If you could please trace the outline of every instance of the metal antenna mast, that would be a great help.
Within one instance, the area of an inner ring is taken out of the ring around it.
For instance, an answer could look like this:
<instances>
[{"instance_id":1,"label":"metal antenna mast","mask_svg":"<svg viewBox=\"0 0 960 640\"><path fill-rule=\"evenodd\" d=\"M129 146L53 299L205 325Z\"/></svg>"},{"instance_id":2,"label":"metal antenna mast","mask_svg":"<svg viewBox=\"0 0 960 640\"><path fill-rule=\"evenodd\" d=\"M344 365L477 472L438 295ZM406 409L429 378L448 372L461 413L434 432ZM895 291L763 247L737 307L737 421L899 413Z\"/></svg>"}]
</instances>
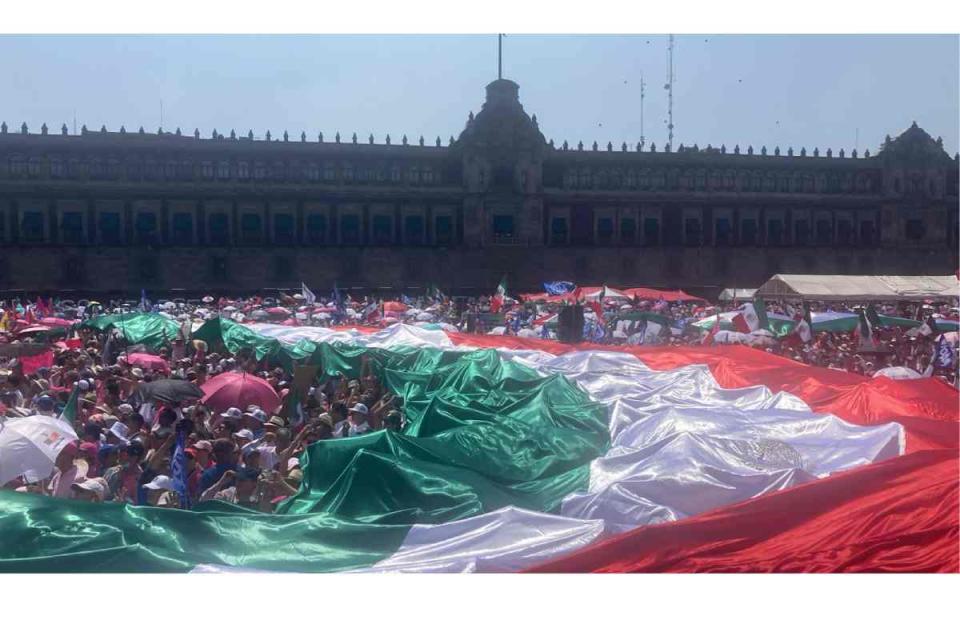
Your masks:
<instances>
[{"instance_id":1,"label":"metal antenna mast","mask_svg":"<svg viewBox=\"0 0 960 640\"><path fill-rule=\"evenodd\" d=\"M668 70L667 83L665 87L668 92L668 143L671 150L673 149L674 126L673 121L673 95L674 73L673 59L674 45L674 37L671 33L669 37L668 54Z\"/></svg>"},{"instance_id":2,"label":"metal antenna mast","mask_svg":"<svg viewBox=\"0 0 960 640\"><path fill-rule=\"evenodd\" d=\"M498 34L498 79L502 79L502 40L503 34Z\"/></svg>"},{"instance_id":3,"label":"metal antenna mast","mask_svg":"<svg viewBox=\"0 0 960 640\"><path fill-rule=\"evenodd\" d=\"M640 83L640 141L641 149L645 147L644 124L644 109L645 87L645 83L642 72L641 74Z\"/></svg>"}]
</instances>

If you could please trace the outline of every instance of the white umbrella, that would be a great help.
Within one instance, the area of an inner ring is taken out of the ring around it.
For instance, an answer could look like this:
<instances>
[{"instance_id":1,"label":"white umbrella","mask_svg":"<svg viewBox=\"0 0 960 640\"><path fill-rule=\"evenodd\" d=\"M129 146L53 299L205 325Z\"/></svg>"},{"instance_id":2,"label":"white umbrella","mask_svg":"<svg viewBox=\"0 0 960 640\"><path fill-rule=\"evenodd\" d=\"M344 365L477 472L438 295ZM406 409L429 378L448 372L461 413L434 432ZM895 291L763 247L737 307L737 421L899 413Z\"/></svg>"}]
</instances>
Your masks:
<instances>
[{"instance_id":1,"label":"white umbrella","mask_svg":"<svg viewBox=\"0 0 960 640\"><path fill-rule=\"evenodd\" d=\"M295 314L296 319L299 320L306 320L308 316L307 317L307 313L299 312Z\"/></svg>"},{"instance_id":2,"label":"white umbrella","mask_svg":"<svg viewBox=\"0 0 960 640\"><path fill-rule=\"evenodd\" d=\"M233 306L226 306L221 309L225 312L233 312L237 311L237 307Z\"/></svg>"},{"instance_id":3,"label":"white umbrella","mask_svg":"<svg viewBox=\"0 0 960 640\"><path fill-rule=\"evenodd\" d=\"M504 335L507 327L499 326L500 327L495 327L489 331L488 331L487 335Z\"/></svg>"},{"instance_id":4,"label":"white umbrella","mask_svg":"<svg viewBox=\"0 0 960 640\"><path fill-rule=\"evenodd\" d=\"M435 319L432 314L425 312L421 312L416 315L416 320L421 321L427 322L431 322Z\"/></svg>"},{"instance_id":5,"label":"white umbrella","mask_svg":"<svg viewBox=\"0 0 960 640\"><path fill-rule=\"evenodd\" d=\"M538 332L534 330L527 328L522 328L517 332L517 336L523 338L539 338L540 336Z\"/></svg>"},{"instance_id":6,"label":"white umbrella","mask_svg":"<svg viewBox=\"0 0 960 640\"><path fill-rule=\"evenodd\" d=\"M48 416L37 415L23 418L8 419L0 427L0 486L26 473L33 473L42 478L49 476L53 469L55 461L61 450L69 443L77 440L76 432L67 422Z\"/></svg>"},{"instance_id":7,"label":"white umbrella","mask_svg":"<svg viewBox=\"0 0 960 640\"><path fill-rule=\"evenodd\" d=\"M205 296L201 299L203 303L204 303L208 304L214 302L214 298L213 297L208 295L209 296Z\"/></svg>"},{"instance_id":8,"label":"white umbrella","mask_svg":"<svg viewBox=\"0 0 960 640\"><path fill-rule=\"evenodd\" d=\"M899 366L884 368L876 372L873 377L877 377L882 376L897 380L918 379L922 377L922 375L916 371L906 367Z\"/></svg>"}]
</instances>

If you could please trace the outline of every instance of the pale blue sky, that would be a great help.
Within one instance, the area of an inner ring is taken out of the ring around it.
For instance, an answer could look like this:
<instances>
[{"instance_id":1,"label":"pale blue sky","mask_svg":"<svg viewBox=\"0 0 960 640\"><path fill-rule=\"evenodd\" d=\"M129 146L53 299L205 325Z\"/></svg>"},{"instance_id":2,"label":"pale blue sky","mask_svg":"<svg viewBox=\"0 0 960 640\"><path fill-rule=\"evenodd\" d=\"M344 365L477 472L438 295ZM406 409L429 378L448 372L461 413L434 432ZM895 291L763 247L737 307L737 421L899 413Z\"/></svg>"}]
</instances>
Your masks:
<instances>
[{"instance_id":1,"label":"pale blue sky","mask_svg":"<svg viewBox=\"0 0 960 640\"><path fill-rule=\"evenodd\" d=\"M45 121L56 131L76 113L78 126L157 130L162 98L165 129L210 134L210 130L281 134L285 128L295 140L304 129L312 140L321 129L329 140L338 129L346 140L355 131L364 142L368 135L433 139L459 135L470 110L480 110L486 83L496 78L496 36L355 36L0 36L0 119L17 128L25 120L34 132ZM960 40L955 36L708 36L677 35L675 53L675 143L780 147L852 149L859 131L859 148L876 151L885 134L895 135L916 121L935 137L941 136L951 156L960 146ZM521 100L528 113L536 113L547 139L578 141L635 145L640 136L640 74L648 81L644 106L646 139L661 148L666 140L666 36L616 36L508 35L504 40L504 76L519 83Z\"/></svg>"}]
</instances>

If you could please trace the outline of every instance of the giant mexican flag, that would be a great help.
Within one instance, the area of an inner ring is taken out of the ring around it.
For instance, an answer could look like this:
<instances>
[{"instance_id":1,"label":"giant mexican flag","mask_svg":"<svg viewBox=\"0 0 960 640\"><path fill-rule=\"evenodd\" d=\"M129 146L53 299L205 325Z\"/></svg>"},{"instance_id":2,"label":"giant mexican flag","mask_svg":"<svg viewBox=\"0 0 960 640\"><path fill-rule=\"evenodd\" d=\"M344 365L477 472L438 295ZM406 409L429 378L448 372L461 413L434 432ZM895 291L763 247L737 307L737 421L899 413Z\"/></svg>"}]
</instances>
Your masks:
<instances>
[{"instance_id":1,"label":"giant mexican flag","mask_svg":"<svg viewBox=\"0 0 960 640\"><path fill-rule=\"evenodd\" d=\"M747 348L608 348L505 337L465 335L398 325L375 333L270 325L240 325L215 319L197 332L233 351L246 346L275 359L318 363L324 374L356 376L365 357L376 365L387 388L403 397L407 424L403 433L382 432L314 444L303 456L303 489L270 515L220 503L204 503L191 512L111 504L97 505L0 491L0 571L510 571L533 570L594 571L957 571L958 509L957 393L936 380L865 379L840 372L808 367Z\"/></svg>"}]
</instances>

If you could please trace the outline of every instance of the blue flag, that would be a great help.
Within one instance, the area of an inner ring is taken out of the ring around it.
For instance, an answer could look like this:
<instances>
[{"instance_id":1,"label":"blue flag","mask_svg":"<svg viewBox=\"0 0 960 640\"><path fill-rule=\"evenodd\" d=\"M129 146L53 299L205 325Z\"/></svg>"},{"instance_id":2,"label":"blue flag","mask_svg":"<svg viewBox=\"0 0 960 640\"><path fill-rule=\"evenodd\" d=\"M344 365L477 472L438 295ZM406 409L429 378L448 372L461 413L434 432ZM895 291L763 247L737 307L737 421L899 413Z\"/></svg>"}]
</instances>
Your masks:
<instances>
[{"instance_id":1,"label":"blue flag","mask_svg":"<svg viewBox=\"0 0 960 640\"><path fill-rule=\"evenodd\" d=\"M945 339L944 334L941 334L937 346L937 351L936 362L938 366L945 368L953 368L954 364L953 350L950 345Z\"/></svg>"},{"instance_id":2,"label":"blue flag","mask_svg":"<svg viewBox=\"0 0 960 640\"><path fill-rule=\"evenodd\" d=\"M344 309L344 299L335 281L332 295L334 304L338 310L342 312Z\"/></svg>"},{"instance_id":3,"label":"blue flag","mask_svg":"<svg viewBox=\"0 0 960 640\"><path fill-rule=\"evenodd\" d=\"M575 289L574 283L565 281L556 281L552 282L544 282L543 285L545 291L550 295L563 295L569 293Z\"/></svg>"},{"instance_id":4,"label":"blue flag","mask_svg":"<svg viewBox=\"0 0 960 640\"><path fill-rule=\"evenodd\" d=\"M177 430L176 442L173 454L171 458L170 475L174 489L180 495L180 507L183 509L190 509L190 501L187 481L185 449L186 433L182 428Z\"/></svg>"}]
</instances>

